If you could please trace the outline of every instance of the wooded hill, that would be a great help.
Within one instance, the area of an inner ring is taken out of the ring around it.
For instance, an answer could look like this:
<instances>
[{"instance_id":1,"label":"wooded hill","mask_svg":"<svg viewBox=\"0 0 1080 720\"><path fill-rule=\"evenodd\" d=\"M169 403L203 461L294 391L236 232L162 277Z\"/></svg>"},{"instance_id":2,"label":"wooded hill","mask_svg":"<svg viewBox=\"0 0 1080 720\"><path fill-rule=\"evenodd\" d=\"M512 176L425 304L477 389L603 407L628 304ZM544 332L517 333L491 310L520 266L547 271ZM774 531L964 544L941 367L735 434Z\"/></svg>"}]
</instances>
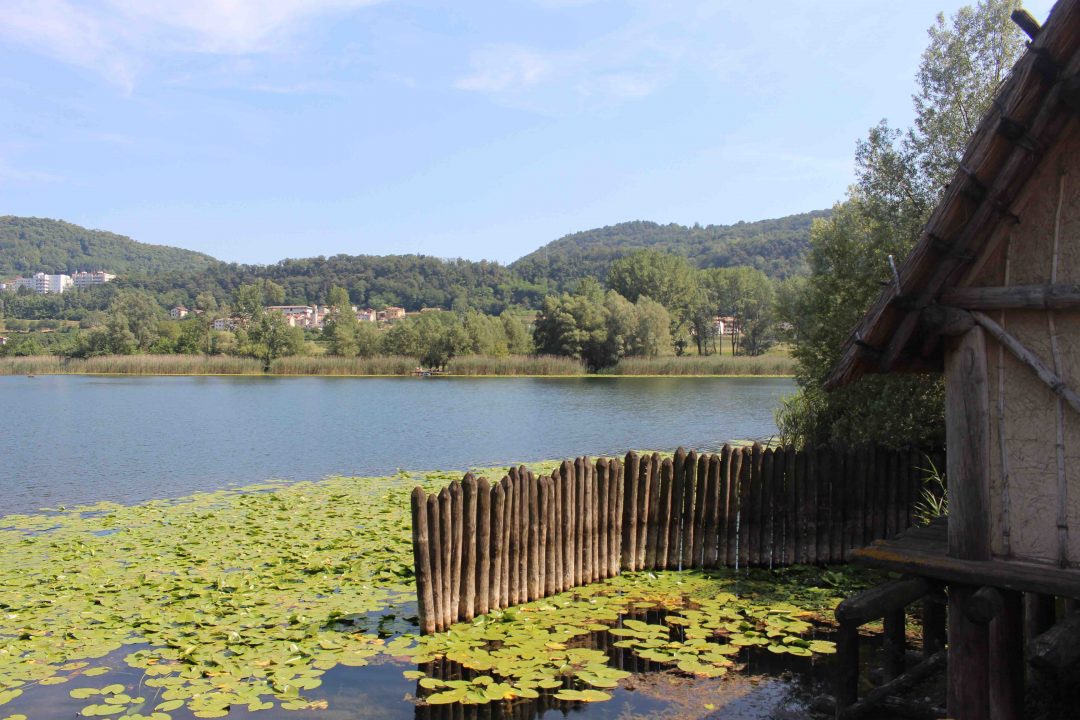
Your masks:
<instances>
[{"instance_id":1,"label":"wooded hill","mask_svg":"<svg viewBox=\"0 0 1080 720\"><path fill-rule=\"evenodd\" d=\"M495 314L510 306L538 308L546 293L573 289L581 277L592 276L603 282L613 261L645 247L682 255L701 267L753 266L778 279L802 272L812 219L828 215L825 210L777 219L723 226L691 227L636 221L578 233L559 239L507 266L488 261L450 260L414 255L390 256L348 255L285 260L268 266L225 263L200 253L169 247L143 244L121 235L83 228L63 221L0 216L0 278L37 271L68 272L78 269L104 269L121 275L115 287L135 287L152 292L164 306L192 303L198 292L210 291L221 301L228 301L238 287L265 277L284 287L286 303L327 303L331 286L346 287L354 304L375 307L399 305L411 310L432 307L479 310ZM59 308L38 310L52 315Z\"/></svg>"},{"instance_id":2,"label":"wooded hill","mask_svg":"<svg viewBox=\"0 0 1080 720\"><path fill-rule=\"evenodd\" d=\"M79 270L105 270L116 274L155 273L170 270L194 271L216 264L217 260L205 254L173 247L139 243L126 236L99 230L92 230L64 221L41 218L8 216L0 216L0 279L20 274L27 275L35 272L70 273Z\"/></svg>"},{"instance_id":3,"label":"wooded hill","mask_svg":"<svg viewBox=\"0 0 1080 720\"><path fill-rule=\"evenodd\" d=\"M611 265L616 260L644 248L685 256L696 266L704 268L746 265L760 270L775 279L805 272L804 257L808 245L810 225L814 219L828 217L830 211L824 210L753 222L741 222L730 225L686 226L675 224L662 225L645 221L634 221L571 234L550 243L512 263L510 267L529 283L555 283L559 289L570 289L579 278L586 276L605 278Z\"/></svg>"}]
</instances>

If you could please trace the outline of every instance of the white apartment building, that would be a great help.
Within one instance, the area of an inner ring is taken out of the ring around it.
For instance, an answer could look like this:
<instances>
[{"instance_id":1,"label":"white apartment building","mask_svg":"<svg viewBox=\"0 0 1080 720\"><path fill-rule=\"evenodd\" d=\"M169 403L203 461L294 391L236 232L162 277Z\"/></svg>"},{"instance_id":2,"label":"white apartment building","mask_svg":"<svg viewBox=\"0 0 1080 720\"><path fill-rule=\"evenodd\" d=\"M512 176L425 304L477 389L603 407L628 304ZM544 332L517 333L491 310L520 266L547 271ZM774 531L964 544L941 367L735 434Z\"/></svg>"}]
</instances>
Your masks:
<instances>
[{"instance_id":1,"label":"white apartment building","mask_svg":"<svg viewBox=\"0 0 1080 720\"><path fill-rule=\"evenodd\" d=\"M89 287L106 283L116 278L116 275L108 273L104 271L99 270L97 271L77 271L72 277L75 288L82 288Z\"/></svg>"},{"instance_id":2,"label":"white apartment building","mask_svg":"<svg viewBox=\"0 0 1080 720\"><path fill-rule=\"evenodd\" d=\"M39 272L28 278L18 277L15 281L15 288L26 287L38 294L57 294L62 293L73 286L73 279L67 274L48 274Z\"/></svg>"}]
</instances>

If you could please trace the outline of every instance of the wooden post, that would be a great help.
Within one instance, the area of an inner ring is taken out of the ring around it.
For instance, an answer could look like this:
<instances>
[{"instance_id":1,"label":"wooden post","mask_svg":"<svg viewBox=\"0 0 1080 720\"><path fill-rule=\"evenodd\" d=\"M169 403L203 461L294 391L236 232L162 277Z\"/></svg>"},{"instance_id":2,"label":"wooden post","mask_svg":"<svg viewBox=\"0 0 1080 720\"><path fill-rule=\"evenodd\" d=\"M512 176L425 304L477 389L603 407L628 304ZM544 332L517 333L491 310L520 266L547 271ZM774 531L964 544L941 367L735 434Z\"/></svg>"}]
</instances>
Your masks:
<instances>
[{"instance_id":1,"label":"wooden post","mask_svg":"<svg viewBox=\"0 0 1080 720\"><path fill-rule=\"evenodd\" d=\"M1003 590L1001 594L1004 601L1003 609L990 623L989 663L991 720L1019 720L1023 717L1025 680L1023 622L1023 602L1020 592Z\"/></svg>"},{"instance_id":2,"label":"wooden post","mask_svg":"<svg viewBox=\"0 0 1080 720\"><path fill-rule=\"evenodd\" d=\"M944 378L946 399L947 464L950 487L950 510L948 526L950 555L961 559L990 560L989 455L989 406L985 335L981 327L974 327L962 336L946 338ZM989 631L987 626L971 622L966 615L966 608L975 588L954 584L949 588L949 713L958 720L989 717Z\"/></svg>"},{"instance_id":3,"label":"wooden post","mask_svg":"<svg viewBox=\"0 0 1080 720\"><path fill-rule=\"evenodd\" d=\"M805 548L805 562L813 564L818 563L817 552L817 528L820 521L817 514L818 510L818 473L819 469L818 462L820 454L817 448L806 447L806 474L804 480L805 488L804 505L803 509L806 523L806 531L804 540Z\"/></svg>"},{"instance_id":4,"label":"wooden post","mask_svg":"<svg viewBox=\"0 0 1080 720\"><path fill-rule=\"evenodd\" d=\"M766 448L761 454L761 517L760 521L761 535L759 541L757 562L763 569L772 566L772 504L773 476L777 471L777 455L772 448Z\"/></svg>"},{"instance_id":5,"label":"wooden post","mask_svg":"<svg viewBox=\"0 0 1080 720\"><path fill-rule=\"evenodd\" d=\"M608 465L605 459L597 459L595 467L597 506L597 538L595 556L598 560L595 564L594 577L601 580L608 578L607 571L610 565L607 555L609 542L608 537L609 529L608 520L610 485L608 474Z\"/></svg>"},{"instance_id":6,"label":"wooden post","mask_svg":"<svg viewBox=\"0 0 1080 720\"><path fill-rule=\"evenodd\" d=\"M516 512L514 508L515 502L514 486L509 477L505 475L500 484L504 496L502 523L502 553L500 573L501 594L500 599L500 607L505 608L511 606L513 593L511 580L512 576L516 579L516 564L512 560L513 546L515 534L514 529L514 520Z\"/></svg>"},{"instance_id":7,"label":"wooden post","mask_svg":"<svg viewBox=\"0 0 1080 720\"><path fill-rule=\"evenodd\" d=\"M445 626L444 609L442 550L443 546L442 539L441 507L438 497L433 494L426 497L426 503L429 537L433 618L432 623L436 631L442 630Z\"/></svg>"},{"instance_id":8,"label":"wooden post","mask_svg":"<svg viewBox=\"0 0 1080 720\"><path fill-rule=\"evenodd\" d=\"M623 488L624 492L621 516L622 520L622 533L621 564L622 568L631 571L635 569L637 530L637 509L639 458L636 452L631 451L626 454L623 469Z\"/></svg>"},{"instance_id":9,"label":"wooden post","mask_svg":"<svg viewBox=\"0 0 1080 720\"><path fill-rule=\"evenodd\" d=\"M545 587L545 595L550 596L559 592L558 587L562 574L558 559L558 550L560 543L558 535L556 478L548 477L546 485L547 505L548 511L546 520L548 533L545 546L546 560Z\"/></svg>"},{"instance_id":10,"label":"wooden post","mask_svg":"<svg viewBox=\"0 0 1080 720\"><path fill-rule=\"evenodd\" d=\"M564 573L562 563L563 538L562 533L562 516L563 510L561 492L560 468L556 468L551 475L551 511L549 521L549 538L553 547L552 554L552 565L549 569L548 574L551 580L551 595L561 591Z\"/></svg>"},{"instance_id":11,"label":"wooden post","mask_svg":"<svg viewBox=\"0 0 1080 720\"><path fill-rule=\"evenodd\" d=\"M655 568L664 569L668 567L668 556L670 533L670 527L673 499L673 461L669 458L665 458L661 466L661 474L658 542Z\"/></svg>"},{"instance_id":12,"label":"wooden post","mask_svg":"<svg viewBox=\"0 0 1080 720\"><path fill-rule=\"evenodd\" d=\"M808 552L806 542L808 523L806 508L807 484L807 459L811 452L810 447L805 447L796 453L794 473L795 498L794 527L795 563L804 565L808 560Z\"/></svg>"},{"instance_id":13,"label":"wooden post","mask_svg":"<svg viewBox=\"0 0 1080 720\"><path fill-rule=\"evenodd\" d=\"M873 539L872 509L874 480L875 458L875 452L872 446L864 446L860 451L860 475L856 492L859 508L858 531L860 535L858 542L860 547L868 545Z\"/></svg>"},{"instance_id":14,"label":"wooden post","mask_svg":"<svg viewBox=\"0 0 1080 720\"><path fill-rule=\"evenodd\" d=\"M452 482L449 487L451 502L452 560L451 581L451 608L452 622L457 622L463 618L463 612L461 592L463 583L463 559L464 525L463 490L460 482Z\"/></svg>"},{"instance_id":15,"label":"wooden post","mask_svg":"<svg viewBox=\"0 0 1080 720\"><path fill-rule=\"evenodd\" d=\"M527 587L527 600L531 602L541 596L540 589L542 566L542 551L540 543L541 511L538 479L531 471L526 477L526 492L528 500L528 553L526 569Z\"/></svg>"},{"instance_id":16,"label":"wooden post","mask_svg":"<svg viewBox=\"0 0 1080 720\"><path fill-rule=\"evenodd\" d=\"M830 504L831 508L829 548L830 562L835 563L843 563L844 555L844 535L846 518L845 513L848 494L846 484L847 471L845 461L848 453L840 451L832 451L832 468L830 486Z\"/></svg>"},{"instance_id":17,"label":"wooden post","mask_svg":"<svg viewBox=\"0 0 1080 720\"><path fill-rule=\"evenodd\" d=\"M750 540L753 514L754 470L754 454L752 448L739 448L734 451L740 457L738 526L737 553L736 568L749 568L750 554Z\"/></svg>"},{"instance_id":18,"label":"wooden post","mask_svg":"<svg viewBox=\"0 0 1080 720\"><path fill-rule=\"evenodd\" d=\"M588 582L585 565L585 553L587 509L586 499L587 467L584 458L579 457L574 460L575 496L575 546L574 579L573 586L579 586Z\"/></svg>"},{"instance_id":19,"label":"wooden post","mask_svg":"<svg viewBox=\"0 0 1080 720\"><path fill-rule=\"evenodd\" d=\"M753 508L750 543L750 565L759 567L767 564L763 557L765 528L765 518L768 512L769 493L772 470L772 451L764 448L756 442L753 451L753 471L758 475L753 484Z\"/></svg>"},{"instance_id":20,"label":"wooden post","mask_svg":"<svg viewBox=\"0 0 1080 720\"><path fill-rule=\"evenodd\" d=\"M649 470L649 484L648 533L645 550L645 569L656 569L656 563L658 540L660 505L660 468L661 462L658 454L654 453L650 459Z\"/></svg>"},{"instance_id":21,"label":"wooden post","mask_svg":"<svg viewBox=\"0 0 1080 720\"><path fill-rule=\"evenodd\" d=\"M460 615L464 621L470 622L476 614L476 576L478 491L476 477L471 473L467 473L461 483L463 506L463 517L461 571L461 587L459 592L461 605Z\"/></svg>"},{"instance_id":22,"label":"wooden post","mask_svg":"<svg viewBox=\"0 0 1080 720\"><path fill-rule=\"evenodd\" d=\"M490 606L491 564L491 490L490 483L484 476L477 480L477 521L478 525L476 577L476 615L484 615L488 613Z\"/></svg>"},{"instance_id":23,"label":"wooden post","mask_svg":"<svg viewBox=\"0 0 1080 720\"><path fill-rule=\"evenodd\" d=\"M565 591L574 585L576 550L575 519L576 509L575 503L576 493L576 484L574 478L574 465L568 461L564 461L560 471L560 484L562 493L562 516L559 520L562 529L563 549L563 575L561 590Z\"/></svg>"},{"instance_id":24,"label":"wooden post","mask_svg":"<svg viewBox=\"0 0 1080 720\"><path fill-rule=\"evenodd\" d=\"M670 519L668 525L668 532L666 560L664 567L671 569L677 569L681 561L681 521L684 502L684 469L687 457L685 448L679 447L674 456L672 463L672 474L670 496Z\"/></svg>"},{"instance_id":25,"label":"wooden post","mask_svg":"<svg viewBox=\"0 0 1080 720\"><path fill-rule=\"evenodd\" d=\"M883 648L885 657L884 672L886 680L891 680L903 674L906 668L906 645L905 622L905 610L903 606L885 613L883 620Z\"/></svg>"},{"instance_id":26,"label":"wooden post","mask_svg":"<svg viewBox=\"0 0 1080 720\"><path fill-rule=\"evenodd\" d=\"M518 467L518 482L521 501L519 518L520 528L520 541L518 559L519 602L523 603L529 601L528 582L530 569L532 565L531 548L529 536L529 531L532 521L532 516L535 508L530 507L530 478L533 474L522 466Z\"/></svg>"},{"instance_id":27,"label":"wooden post","mask_svg":"<svg viewBox=\"0 0 1080 720\"><path fill-rule=\"evenodd\" d=\"M443 629L456 622L456 610L453 604L452 595L455 576L453 572L453 519L451 494L449 488L444 487L438 495L442 542L441 546L442 556L442 601Z\"/></svg>"},{"instance_id":28,"label":"wooden post","mask_svg":"<svg viewBox=\"0 0 1080 720\"><path fill-rule=\"evenodd\" d=\"M582 527L581 556L581 577L579 584L583 585L592 582L593 536L593 498L593 478L591 464L588 458L582 458L582 475L579 479L581 506L579 512L579 521Z\"/></svg>"},{"instance_id":29,"label":"wooden post","mask_svg":"<svg viewBox=\"0 0 1080 720\"><path fill-rule=\"evenodd\" d=\"M696 499L694 511L694 531L692 549L692 560L688 567L697 568L703 567L703 557L705 540L705 518L710 506L709 494L707 489L710 460L709 454L703 453L698 457L696 472L695 493ZM715 505L716 494L714 488L711 502Z\"/></svg>"},{"instance_id":30,"label":"wooden post","mask_svg":"<svg viewBox=\"0 0 1080 720\"><path fill-rule=\"evenodd\" d=\"M680 519L681 528L679 569L689 569L695 567L693 551L694 538L695 508L697 503L696 486L697 464L697 455L696 451L690 451L685 459L682 476L683 500Z\"/></svg>"},{"instance_id":31,"label":"wooden post","mask_svg":"<svg viewBox=\"0 0 1080 720\"><path fill-rule=\"evenodd\" d=\"M509 599L508 606L516 605L522 602L520 591L522 583L520 576L520 558L524 552L521 530L521 516L523 512L524 498L521 479L518 475L516 468L511 468L508 490L508 496L513 500L507 504L510 511L508 519L510 538L506 559L508 566L509 588Z\"/></svg>"},{"instance_id":32,"label":"wooden post","mask_svg":"<svg viewBox=\"0 0 1080 720\"><path fill-rule=\"evenodd\" d=\"M816 518L817 522L816 563L825 564L831 562L830 553L830 538L833 509L830 504L832 478L833 474L833 453L830 447L822 447L817 450L817 499Z\"/></svg>"},{"instance_id":33,"label":"wooden post","mask_svg":"<svg viewBox=\"0 0 1080 720\"><path fill-rule=\"evenodd\" d=\"M702 535L702 567L707 568L715 567L720 553L724 552L726 558L727 528L724 524L724 500L723 496L721 466L726 470L731 453L731 448L725 444L720 455L713 454L709 458L707 469Z\"/></svg>"},{"instance_id":34,"label":"wooden post","mask_svg":"<svg viewBox=\"0 0 1080 720\"><path fill-rule=\"evenodd\" d=\"M784 508L784 564L788 566L795 564L796 560L796 529L799 521L796 491L796 463L797 453L794 446L788 446L785 451L784 489L785 493Z\"/></svg>"},{"instance_id":35,"label":"wooden post","mask_svg":"<svg viewBox=\"0 0 1080 720\"><path fill-rule=\"evenodd\" d=\"M505 485L499 481L492 486L491 551L491 561L489 605L490 610L505 608L502 598L503 596L502 571L504 564L504 524L506 499L505 494Z\"/></svg>"},{"instance_id":36,"label":"wooden post","mask_svg":"<svg viewBox=\"0 0 1080 720\"><path fill-rule=\"evenodd\" d=\"M922 599L923 653L923 658L928 659L939 651L944 649L947 635L946 628L945 597L939 591L927 595Z\"/></svg>"},{"instance_id":37,"label":"wooden post","mask_svg":"<svg viewBox=\"0 0 1080 720\"><path fill-rule=\"evenodd\" d=\"M898 465L899 455L891 449L888 453L888 471L887 476L886 499L885 538L890 538L895 536L900 530L897 525L896 519L897 515L897 490L899 483L899 469Z\"/></svg>"},{"instance_id":38,"label":"wooden post","mask_svg":"<svg viewBox=\"0 0 1080 720\"><path fill-rule=\"evenodd\" d=\"M770 490L766 507L766 528L763 544L763 563L769 567L781 566L783 562L783 513L784 489L783 484L786 456L783 447L773 449L773 466L771 476Z\"/></svg>"},{"instance_id":39,"label":"wooden post","mask_svg":"<svg viewBox=\"0 0 1080 720\"><path fill-rule=\"evenodd\" d=\"M414 564L417 590L419 622L422 634L429 634L435 631L435 617L433 596L431 584L432 576L427 519L427 493L420 487L416 487L411 495L412 535L414 554Z\"/></svg>"},{"instance_id":40,"label":"wooden post","mask_svg":"<svg viewBox=\"0 0 1080 720\"><path fill-rule=\"evenodd\" d=\"M843 710L856 702L858 698L859 658L859 640L858 625L850 622L840 622L836 646L837 650L834 693L836 700L837 717L841 717Z\"/></svg>"},{"instance_id":41,"label":"wooden post","mask_svg":"<svg viewBox=\"0 0 1080 720\"><path fill-rule=\"evenodd\" d=\"M842 535L842 544L841 557L844 562L850 561L850 551L858 546L856 538L857 519L861 510L857 500L858 470L859 456L857 450L849 449L846 453L844 467L843 499L844 505L844 521Z\"/></svg>"},{"instance_id":42,"label":"wooden post","mask_svg":"<svg viewBox=\"0 0 1080 720\"><path fill-rule=\"evenodd\" d=\"M1029 640L1037 637L1051 628L1055 623L1056 610L1053 596L1036 593L1024 593L1024 634Z\"/></svg>"},{"instance_id":43,"label":"wooden post","mask_svg":"<svg viewBox=\"0 0 1080 720\"><path fill-rule=\"evenodd\" d=\"M743 454L740 449L733 449L725 445L723 449L727 451L727 461L725 465L723 451L721 455L721 467L710 469L711 473L721 472L716 487L723 487L724 493L721 504L716 511L723 519L715 525L718 529L722 529L726 542L726 552L724 557L717 557L709 567L735 567L738 560L738 520L740 509L741 481L742 476Z\"/></svg>"},{"instance_id":44,"label":"wooden post","mask_svg":"<svg viewBox=\"0 0 1080 720\"><path fill-rule=\"evenodd\" d=\"M621 570L621 564L624 510L625 492L624 483L625 479L622 465L618 459L612 459L610 463L611 470L608 475L613 477L611 511L614 524L611 536L611 544L610 551L611 565L610 576L618 575Z\"/></svg>"}]
</instances>

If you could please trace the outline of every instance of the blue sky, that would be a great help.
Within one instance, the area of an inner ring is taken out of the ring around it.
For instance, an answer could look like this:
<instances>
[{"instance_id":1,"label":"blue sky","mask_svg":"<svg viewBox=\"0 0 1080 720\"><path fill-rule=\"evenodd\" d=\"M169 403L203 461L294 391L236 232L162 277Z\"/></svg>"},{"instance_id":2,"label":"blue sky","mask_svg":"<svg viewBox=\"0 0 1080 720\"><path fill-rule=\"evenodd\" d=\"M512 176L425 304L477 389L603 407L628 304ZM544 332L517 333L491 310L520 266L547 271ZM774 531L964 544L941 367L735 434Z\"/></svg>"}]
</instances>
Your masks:
<instances>
[{"instance_id":1,"label":"blue sky","mask_svg":"<svg viewBox=\"0 0 1080 720\"><path fill-rule=\"evenodd\" d=\"M842 198L851 179L854 144L878 119L909 125L915 70L936 12L954 13L962 0L848 0L801 2L519 0L438 2L382 0L2 0L0 21L0 213L59 218L152 242L205 251L225 260L262 263L313 255L413 253L509 262L566 233L635 219L704 224L754 220L827 207ZM1025 5L1042 22L1051 0L1032 0Z\"/></svg>"}]
</instances>

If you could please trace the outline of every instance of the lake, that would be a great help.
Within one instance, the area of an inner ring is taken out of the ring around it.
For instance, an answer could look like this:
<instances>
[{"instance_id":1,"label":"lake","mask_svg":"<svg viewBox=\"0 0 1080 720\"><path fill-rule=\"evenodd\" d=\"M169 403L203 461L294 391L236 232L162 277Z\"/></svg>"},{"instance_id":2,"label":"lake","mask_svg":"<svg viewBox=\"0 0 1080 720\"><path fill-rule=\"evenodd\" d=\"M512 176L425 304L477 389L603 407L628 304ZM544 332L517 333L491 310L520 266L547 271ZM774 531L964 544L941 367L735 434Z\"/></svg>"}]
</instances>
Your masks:
<instances>
[{"instance_id":1,"label":"lake","mask_svg":"<svg viewBox=\"0 0 1080 720\"><path fill-rule=\"evenodd\" d=\"M794 392L794 381L784 378L322 378L37 376L0 378L0 497L5 498L0 514L108 500L129 503L273 479L316 479L331 475L383 475L401 470L461 469L576 456L621 454L630 449L717 449L729 440L768 438L776 432L773 415L781 397Z\"/></svg>"}]
</instances>

